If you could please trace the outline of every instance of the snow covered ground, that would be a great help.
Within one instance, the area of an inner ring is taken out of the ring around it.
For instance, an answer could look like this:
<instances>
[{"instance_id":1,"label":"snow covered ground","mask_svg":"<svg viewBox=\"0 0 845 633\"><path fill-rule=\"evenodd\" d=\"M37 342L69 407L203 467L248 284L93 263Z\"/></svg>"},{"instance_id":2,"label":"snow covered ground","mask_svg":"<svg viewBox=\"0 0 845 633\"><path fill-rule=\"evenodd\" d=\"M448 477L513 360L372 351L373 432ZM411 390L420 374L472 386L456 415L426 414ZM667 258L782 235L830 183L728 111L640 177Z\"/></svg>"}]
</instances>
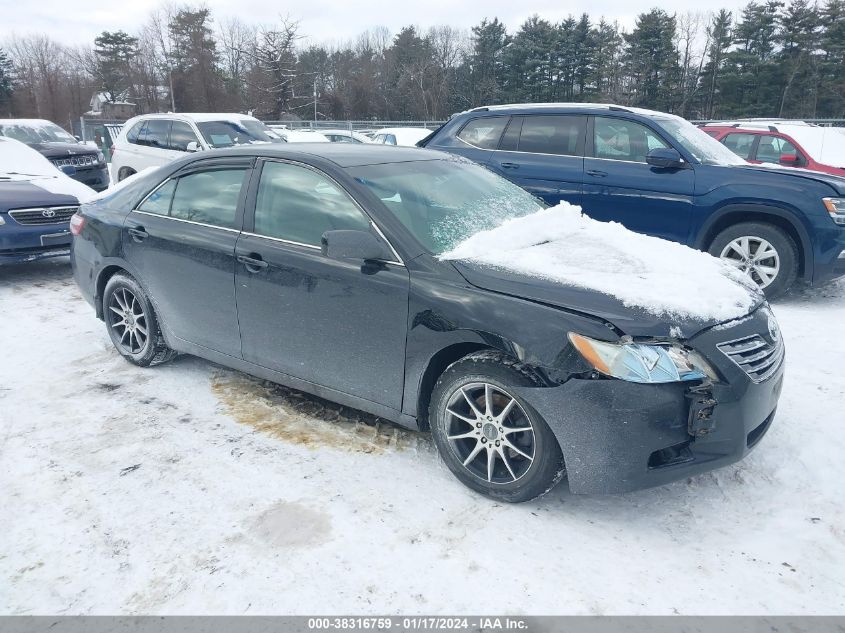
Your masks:
<instances>
[{"instance_id":1,"label":"snow covered ground","mask_svg":"<svg viewBox=\"0 0 845 633\"><path fill-rule=\"evenodd\" d=\"M0 269L0 614L203 613L310 613L845 614L845 384L843 380L845 281L799 292L774 306L789 348L787 378L776 423L754 453L736 466L665 487L627 495L572 497L563 484L538 501L510 507L486 500L461 486L440 462L428 438L189 357L155 369L138 369L123 361L111 347L104 328L78 294L66 259Z\"/></svg>"}]
</instances>

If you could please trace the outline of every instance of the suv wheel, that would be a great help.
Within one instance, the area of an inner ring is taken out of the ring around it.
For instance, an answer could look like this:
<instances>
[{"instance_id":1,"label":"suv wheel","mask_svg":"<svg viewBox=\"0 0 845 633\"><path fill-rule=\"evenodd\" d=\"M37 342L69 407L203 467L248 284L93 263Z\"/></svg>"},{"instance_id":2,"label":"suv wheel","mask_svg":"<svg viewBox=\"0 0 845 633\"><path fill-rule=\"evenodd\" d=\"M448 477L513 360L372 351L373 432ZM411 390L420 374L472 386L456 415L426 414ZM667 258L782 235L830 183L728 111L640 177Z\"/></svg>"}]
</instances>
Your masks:
<instances>
[{"instance_id":1,"label":"suv wheel","mask_svg":"<svg viewBox=\"0 0 845 633\"><path fill-rule=\"evenodd\" d=\"M110 338L120 354L130 362L136 365L144 367L167 362L177 354L167 346L161 333L156 315L147 296L136 280L127 275L119 273L111 277L107 283L103 295L103 314Z\"/></svg>"},{"instance_id":2,"label":"suv wheel","mask_svg":"<svg viewBox=\"0 0 845 633\"><path fill-rule=\"evenodd\" d=\"M777 226L764 223L749 222L735 225L724 230L716 236L709 249L709 253L747 274L765 293L771 299L780 296L790 288L797 278L799 252L795 243L787 233Z\"/></svg>"},{"instance_id":3,"label":"suv wheel","mask_svg":"<svg viewBox=\"0 0 845 633\"><path fill-rule=\"evenodd\" d=\"M440 454L449 468L463 484L491 498L508 502L527 501L548 492L564 475L563 457L555 436L537 412L526 402L512 393L511 386L540 386L540 380L529 368L496 352L480 352L470 355L449 366L435 385L431 400L429 417L434 440Z\"/></svg>"}]
</instances>

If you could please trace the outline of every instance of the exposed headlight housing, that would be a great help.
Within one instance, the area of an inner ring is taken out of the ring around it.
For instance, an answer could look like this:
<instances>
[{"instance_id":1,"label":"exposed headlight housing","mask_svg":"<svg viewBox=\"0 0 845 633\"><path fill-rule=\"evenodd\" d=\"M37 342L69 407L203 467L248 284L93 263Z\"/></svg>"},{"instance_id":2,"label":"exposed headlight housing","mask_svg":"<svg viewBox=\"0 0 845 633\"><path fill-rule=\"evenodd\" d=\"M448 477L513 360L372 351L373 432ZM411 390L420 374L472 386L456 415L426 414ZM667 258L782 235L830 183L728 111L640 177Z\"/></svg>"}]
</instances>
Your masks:
<instances>
[{"instance_id":1,"label":"exposed headlight housing","mask_svg":"<svg viewBox=\"0 0 845 633\"><path fill-rule=\"evenodd\" d=\"M823 198L823 202L827 210L831 215L834 222L839 225L845 225L845 198Z\"/></svg>"},{"instance_id":2,"label":"exposed headlight housing","mask_svg":"<svg viewBox=\"0 0 845 633\"><path fill-rule=\"evenodd\" d=\"M596 340L570 331L568 336L571 342L588 364L602 374L631 382L642 383L664 383L706 380L718 380L716 373L702 356L696 352L673 343L643 344L632 342L611 343Z\"/></svg>"}]
</instances>

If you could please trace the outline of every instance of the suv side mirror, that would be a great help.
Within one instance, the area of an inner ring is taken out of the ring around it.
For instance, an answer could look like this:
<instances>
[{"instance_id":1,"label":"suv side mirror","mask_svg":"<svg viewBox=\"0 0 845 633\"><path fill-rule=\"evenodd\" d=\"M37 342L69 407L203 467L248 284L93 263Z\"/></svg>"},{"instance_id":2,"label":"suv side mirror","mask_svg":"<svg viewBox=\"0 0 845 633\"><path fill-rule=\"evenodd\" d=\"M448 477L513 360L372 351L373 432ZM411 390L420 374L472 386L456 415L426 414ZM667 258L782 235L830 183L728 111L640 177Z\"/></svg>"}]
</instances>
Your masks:
<instances>
[{"instance_id":1,"label":"suv side mirror","mask_svg":"<svg viewBox=\"0 0 845 633\"><path fill-rule=\"evenodd\" d=\"M385 247L377 238L367 231L355 230L331 230L324 233L321 240L321 250L323 255L333 259L381 260L391 258Z\"/></svg>"},{"instance_id":2,"label":"suv side mirror","mask_svg":"<svg viewBox=\"0 0 845 633\"><path fill-rule=\"evenodd\" d=\"M191 141L187 144L186 148L186 152L196 152L200 150L201 149L199 145L196 141Z\"/></svg>"},{"instance_id":3,"label":"suv side mirror","mask_svg":"<svg viewBox=\"0 0 845 633\"><path fill-rule=\"evenodd\" d=\"M686 165L678 151L672 148L656 148L649 151L646 157L646 161L649 165L660 168L684 168Z\"/></svg>"},{"instance_id":4,"label":"suv side mirror","mask_svg":"<svg viewBox=\"0 0 845 633\"><path fill-rule=\"evenodd\" d=\"M797 166L801 164L801 160L797 154L782 154L779 159L779 163L782 165L791 166Z\"/></svg>"}]
</instances>

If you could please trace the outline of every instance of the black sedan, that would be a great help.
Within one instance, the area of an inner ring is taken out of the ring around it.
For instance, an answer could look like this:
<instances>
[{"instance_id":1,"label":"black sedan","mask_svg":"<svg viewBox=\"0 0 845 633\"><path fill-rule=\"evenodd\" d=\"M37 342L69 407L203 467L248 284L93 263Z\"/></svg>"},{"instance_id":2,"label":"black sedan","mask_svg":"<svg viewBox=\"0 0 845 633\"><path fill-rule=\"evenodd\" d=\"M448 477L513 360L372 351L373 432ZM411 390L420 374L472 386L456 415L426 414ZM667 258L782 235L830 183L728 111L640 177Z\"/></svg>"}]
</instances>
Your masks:
<instances>
[{"instance_id":1,"label":"black sedan","mask_svg":"<svg viewBox=\"0 0 845 633\"><path fill-rule=\"evenodd\" d=\"M430 429L445 463L464 484L495 499L524 502L549 490L565 473L572 492L618 492L661 484L739 460L760 440L773 419L782 380L784 351L775 320L761 298L744 317L724 323L703 320L679 323L629 307L611 295L467 262L446 261L438 256L466 237L505 219L537 212L542 205L523 190L483 168L431 150L344 144L246 147L194 155L134 178L109 196L84 206L72 222L75 280L106 326L117 350L130 362L147 367L186 352L371 413L411 428ZM629 357L641 364L637 375L623 371ZM622 371L605 363L608 353L622 359Z\"/></svg>"}]
</instances>

